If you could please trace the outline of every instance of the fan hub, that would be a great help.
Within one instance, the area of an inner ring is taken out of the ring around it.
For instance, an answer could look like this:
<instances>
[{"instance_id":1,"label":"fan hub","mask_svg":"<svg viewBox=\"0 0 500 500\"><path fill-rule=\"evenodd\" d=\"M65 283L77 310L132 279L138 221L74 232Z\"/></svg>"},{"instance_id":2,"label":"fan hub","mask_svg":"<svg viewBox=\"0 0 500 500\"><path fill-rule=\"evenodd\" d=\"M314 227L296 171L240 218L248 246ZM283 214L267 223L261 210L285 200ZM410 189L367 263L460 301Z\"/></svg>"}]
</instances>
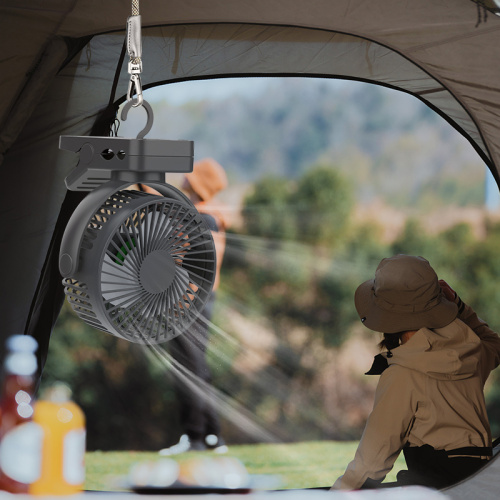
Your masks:
<instances>
[{"instance_id":1,"label":"fan hub","mask_svg":"<svg viewBox=\"0 0 500 500\"><path fill-rule=\"evenodd\" d=\"M148 254L144 260L140 268L140 281L142 286L147 292L155 294L164 292L169 288L174 280L176 272L176 264L173 258L167 250L157 250Z\"/></svg>"}]
</instances>

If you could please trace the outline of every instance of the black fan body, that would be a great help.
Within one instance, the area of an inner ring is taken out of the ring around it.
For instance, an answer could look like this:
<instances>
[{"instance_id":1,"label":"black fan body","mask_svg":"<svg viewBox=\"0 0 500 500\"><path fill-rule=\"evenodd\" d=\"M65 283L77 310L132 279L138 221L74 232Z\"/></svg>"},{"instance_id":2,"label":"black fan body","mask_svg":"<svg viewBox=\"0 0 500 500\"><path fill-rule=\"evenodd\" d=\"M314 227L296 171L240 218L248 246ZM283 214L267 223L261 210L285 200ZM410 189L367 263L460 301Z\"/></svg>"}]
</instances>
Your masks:
<instances>
[{"instance_id":1,"label":"black fan body","mask_svg":"<svg viewBox=\"0 0 500 500\"><path fill-rule=\"evenodd\" d=\"M69 222L62 241L60 256L60 269L68 301L79 317L92 326L135 343L159 343L167 341L184 332L197 318L206 304L215 278L216 260L215 248L210 230L189 199L172 186L157 182L148 183L164 195L157 196L137 191L123 190L130 183L110 180L90 193L77 208Z\"/></svg>"}]
</instances>

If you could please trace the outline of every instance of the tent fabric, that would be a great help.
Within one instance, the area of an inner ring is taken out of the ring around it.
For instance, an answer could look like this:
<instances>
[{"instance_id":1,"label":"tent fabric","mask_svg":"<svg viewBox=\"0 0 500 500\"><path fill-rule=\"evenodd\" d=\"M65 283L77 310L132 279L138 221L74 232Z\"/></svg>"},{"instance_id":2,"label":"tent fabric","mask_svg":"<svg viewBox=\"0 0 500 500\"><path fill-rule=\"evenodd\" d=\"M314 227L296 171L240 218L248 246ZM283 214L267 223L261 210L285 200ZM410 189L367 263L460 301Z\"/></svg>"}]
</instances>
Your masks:
<instances>
[{"instance_id":1,"label":"tent fabric","mask_svg":"<svg viewBox=\"0 0 500 500\"><path fill-rule=\"evenodd\" d=\"M4 318L5 336L9 333L32 333L42 346L47 346L48 331L42 327L48 320L40 316L41 324L34 323L31 317L37 310L36 303L42 299L37 295L48 289L44 278L58 280L61 287L61 279L57 270L58 252L53 253L55 278L45 273L46 259L66 193L64 179L76 164L77 156L58 149L59 134L88 135L99 113L109 99L109 90L103 88L100 94L96 88L91 92L95 99L90 99L89 81L99 81L99 71L91 72L91 80L83 78L74 80L74 67L69 65L53 78L38 106L33 110L17 140L9 150L1 166L3 191L2 196L2 218L3 232L0 241L0 254L4 262L2 296L0 311ZM54 312L46 310L49 316L58 315ZM67 209L70 215L76 204ZM43 366L43 355L39 361Z\"/></svg>"},{"instance_id":2,"label":"tent fabric","mask_svg":"<svg viewBox=\"0 0 500 500\"><path fill-rule=\"evenodd\" d=\"M245 75L291 75L357 79L384 85L413 94L441 114L469 140L498 181L500 161L500 90L498 85L500 68L500 18L490 15L487 22L477 23L477 5L469 0L423 0L419 2L395 0L276 0L228 1L219 0L149 0L141 3L143 34L144 87L182 80ZM59 135L88 135L110 101L116 105L125 98L128 84L126 62L121 67L115 96L112 89L123 44L125 22L131 11L131 1L62 0L32 1L0 2L0 33L2 78L0 82L0 161L3 185L1 204L3 229L0 245L4 281L0 303L4 335L28 331L47 343L60 303L57 290L57 234L78 200L67 195L63 180L77 162L74 154L58 150Z\"/></svg>"},{"instance_id":3,"label":"tent fabric","mask_svg":"<svg viewBox=\"0 0 500 500\"><path fill-rule=\"evenodd\" d=\"M61 1L47 1L42 7L41 2L20 1L0 4L0 45L3 49L0 63L4 72L1 85L2 95L0 106L1 135L0 140L0 155L4 154L21 131L26 120L42 95L44 90L58 70L67 54L63 39L56 34L64 17L71 9L72 3Z\"/></svg>"}]
</instances>

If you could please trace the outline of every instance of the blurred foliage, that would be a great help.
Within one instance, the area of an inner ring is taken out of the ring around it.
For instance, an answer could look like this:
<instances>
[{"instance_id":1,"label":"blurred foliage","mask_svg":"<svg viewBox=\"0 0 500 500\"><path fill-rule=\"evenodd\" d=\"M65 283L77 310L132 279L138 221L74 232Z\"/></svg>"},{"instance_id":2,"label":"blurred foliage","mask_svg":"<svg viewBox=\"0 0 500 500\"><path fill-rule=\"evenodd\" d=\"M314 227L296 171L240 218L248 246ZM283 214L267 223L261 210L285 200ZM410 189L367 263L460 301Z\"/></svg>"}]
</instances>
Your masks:
<instances>
[{"instance_id":1,"label":"blurred foliage","mask_svg":"<svg viewBox=\"0 0 500 500\"><path fill-rule=\"evenodd\" d=\"M242 213L247 234L273 240L297 240L315 245L327 245L331 247L342 241L349 226L349 219L354 204L353 189L346 179L333 166L319 165L310 169L296 182L283 177L267 177L256 183L251 194L246 197Z\"/></svg>"},{"instance_id":2,"label":"blurred foliage","mask_svg":"<svg viewBox=\"0 0 500 500\"><path fill-rule=\"evenodd\" d=\"M239 258L248 264L233 269L230 263L224 266L226 283L245 281L246 285L244 292L235 290L241 301L251 295L263 299L262 314L279 322L280 318L298 324L308 325L335 344L335 338L340 326L345 328L349 323L341 312L346 297L351 297L353 282L346 281L337 265L332 268L330 263L333 249L339 248L345 240L345 235L350 227L349 220L353 206L352 188L335 168L321 165L312 168L295 182L284 178L265 179L255 184L253 192L245 198L243 207L244 233L251 237ZM331 304L340 304L337 311ZM329 279L325 279L324 273L328 273ZM352 321L352 314L347 314Z\"/></svg>"},{"instance_id":3,"label":"blurred foliage","mask_svg":"<svg viewBox=\"0 0 500 500\"><path fill-rule=\"evenodd\" d=\"M108 334L92 329L75 316L69 305L65 302L51 339L48 358L45 366L40 393L54 382L62 381L68 384L73 392L73 399L83 408L87 422L87 446L89 450L104 449L133 449L144 450L160 448L173 443L178 434L178 424L172 406L175 406L175 396L172 390L172 382L167 369L162 369L147 359L144 346L130 343Z\"/></svg>"},{"instance_id":4,"label":"blurred foliage","mask_svg":"<svg viewBox=\"0 0 500 500\"><path fill-rule=\"evenodd\" d=\"M260 314L273 319L274 331L280 339L280 352L285 354L297 380L306 376L301 370L309 353L307 348L297 349L287 335L295 328L305 328L327 348L338 347L348 338L357 319L353 303L354 291L361 282L373 276L374 270L382 258L400 253L425 256L441 277L446 280L482 315L493 325L500 325L500 290L497 285L500 277L500 261L497 256L500 240L500 224L486 221L487 233L484 238L476 238L469 224L459 223L436 235L429 234L418 219L409 217L397 239L390 244L382 240L380 228L373 224L356 225L350 221L352 209L352 189L334 168L323 165L312 169L295 182L273 178L273 185L280 184L284 192L293 198L293 202L287 204L285 196L280 196L279 210L275 209L272 193L262 196L264 180L256 184L254 192L246 198L243 210L245 225L242 231L247 235L247 253L238 266L239 281L247 284L240 300L261 301ZM492 428L495 435L500 432L500 390L496 388L499 376L495 372L488 387L488 407L492 420ZM269 227L278 226L287 207L296 207L286 215L289 226L297 229L288 233L289 237L294 234L296 241L281 242L281 234L263 233L258 214L264 213ZM260 245L262 254L256 255L250 233L268 240ZM232 283L235 271L229 266L226 270L225 283ZM283 255L293 262L285 273L279 271L284 266ZM316 211L318 216L318 226L314 228L314 217L307 217Z\"/></svg>"},{"instance_id":5,"label":"blurred foliage","mask_svg":"<svg viewBox=\"0 0 500 500\"><path fill-rule=\"evenodd\" d=\"M297 230L292 209L290 204L292 194L291 183L287 179L276 177L266 177L256 183L253 190L253 194L247 197L243 211L243 215L248 234L270 238L274 240L289 239L296 239Z\"/></svg>"},{"instance_id":6,"label":"blurred foliage","mask_svg":"<svg viewBox=\"0 0 500 500\"><path fill-rule=\"evenodd\" d=\"M297 215L298 236L304 241L313 245L327 245L332 248L342 241L349 225L349 219L354 205L353 190L346 180L333 166L322 165L309 169L299 180L291 203Z\"/></svg>"},{"instance_id":7,"label":"blurred foliage","mask_svg":"<svg viewBox=\"0 0 500 500\"><path fill-rule=\"evenodd\" d=\"M360 340L359 323L353 302L354 291L360 283L372 277L381 258L400 253L425 256L444 279L497 330L500 325L500 261L497 256L500 245L500 224L487 221L485 237L478 238L468 224L460 223L436 235L429 234L417 218L409 218L399 236L392 243L383 238L382 228L373 223L356 222L353 216L354 188L339 170L323 163L292 180L286 177L269 177L255 183L242 208L242 226L228 231L226 252L214 320L214 332L208 356L214 384L226 405L221 407L225 439L231 443L249 442L254 438L245 429L245 417L283 441L359 438L371 406L374 381L362 379L363 370L348 366L356 358L344 355L354 331ZM89 449L116 450L122 449L155 450L174 443L181 433L172 373L167 362L155 362L145 346L132 344L86 326L65 305L54 331L42 384L46 386L56 380L66 381L72 388L75 400L84 408L88 423ZM500 434L500 377L494 373L487 387L487 402L494 436ZM372 333L366 333L369 344L376 344Z\"/></svg>"}]
</instances>

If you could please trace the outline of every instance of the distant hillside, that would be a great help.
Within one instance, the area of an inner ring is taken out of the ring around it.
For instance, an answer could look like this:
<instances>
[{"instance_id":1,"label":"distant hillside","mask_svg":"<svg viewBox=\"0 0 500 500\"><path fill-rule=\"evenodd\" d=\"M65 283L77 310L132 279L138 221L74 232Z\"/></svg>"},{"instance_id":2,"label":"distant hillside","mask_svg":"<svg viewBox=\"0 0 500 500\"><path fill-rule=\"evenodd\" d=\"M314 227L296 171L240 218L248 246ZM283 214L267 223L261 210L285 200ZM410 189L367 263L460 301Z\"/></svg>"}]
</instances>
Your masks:
<instances>
[{"instance_id":1,"label":"distant hillside","mask_svg":"<svg viewBox=\"0 0 500 500\"><path fill-rule=\"evenodd\" d=\"M440 117L414 97L373 85L312 79L269 79L263 91L257 95L190 102L175 107L166 100L152 102L155 109L155 124L148 137L195 140L195 157L213 156L226 167L234 183L252 182L264 175L285 176L294 179L311 165L320 162L334 164L354 181L359 202L367 203L379 198L396 207L416 206L434 208L443 204L478 205L483 203L485 166L466 140ZM168 85L164 93L168 99Z\"/></svg>"}]
</instances>

